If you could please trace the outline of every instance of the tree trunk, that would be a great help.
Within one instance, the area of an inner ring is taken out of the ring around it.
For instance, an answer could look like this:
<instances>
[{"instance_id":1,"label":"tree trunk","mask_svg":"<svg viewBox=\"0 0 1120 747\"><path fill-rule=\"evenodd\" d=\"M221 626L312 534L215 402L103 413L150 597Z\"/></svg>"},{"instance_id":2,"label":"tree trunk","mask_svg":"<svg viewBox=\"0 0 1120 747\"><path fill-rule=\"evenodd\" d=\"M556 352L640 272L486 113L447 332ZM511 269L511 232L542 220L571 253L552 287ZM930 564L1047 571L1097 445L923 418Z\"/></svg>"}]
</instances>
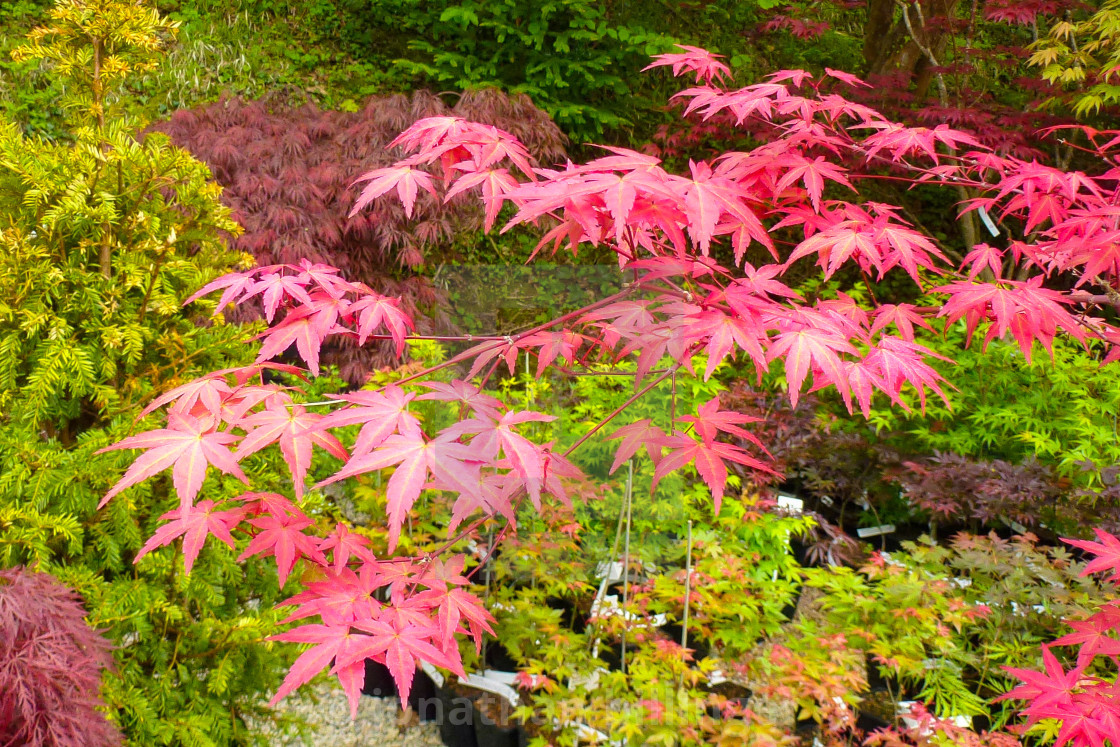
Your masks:
<instances>
[{"instance_id":1,"label":"tree trunk","mask_svg":"<svg viewBox=\"0 0 1120 747\"><path fill-rule=\"evenodd\" d=\"M952 17L955 13L960 0L906 0L912 28L919 39L912 38L901 16L897 0L869 0L867 20L865 24L863 56L867 64L867 72L872 75L889 74L895 72L906 73L906 81L914 86L917 98L925 98L933 78L932 64L922 50L922 46L932 51L939 64L950 37L943 24L930 24L934 17Z\"/></svg>"}]
</instances>

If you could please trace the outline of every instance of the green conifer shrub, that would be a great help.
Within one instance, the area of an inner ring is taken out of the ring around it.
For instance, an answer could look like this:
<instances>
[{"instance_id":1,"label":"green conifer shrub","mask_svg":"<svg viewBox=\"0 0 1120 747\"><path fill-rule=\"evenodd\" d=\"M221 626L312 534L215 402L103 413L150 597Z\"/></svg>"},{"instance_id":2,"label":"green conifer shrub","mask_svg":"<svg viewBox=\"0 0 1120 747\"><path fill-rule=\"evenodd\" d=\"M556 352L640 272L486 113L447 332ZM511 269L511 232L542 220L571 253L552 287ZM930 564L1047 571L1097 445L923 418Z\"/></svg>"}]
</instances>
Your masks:
<instances>
[{"instance_id":1,"label":"green conifer shrub","mask_svg":"<svg viewBox=\"0 0 1120 747\"><path fill-rule=\"evenodd\" d=\"M263 693L276 687L285 659L259 642L276 631L278 591L273 573L262 564L239 567L230 553L203 550L189 577L171 553L153 553L138 564L132 562L160 516L177 505L168 481L147 485L116 505L98 511L98 500L121 467L118 455L96 456L96 450L138 429L138 404L203 370L250 362L253 350L242 343L244 330L208 318L212 307L197 303L184 310L181 302L200 285L252 259L228 249L227 238L238 231L206 166L156 133L138 140L141 123L125 116L124 85L134 73L151 68L173 29L151 9L121 0L59 0L47 26L34 31L16 56L42 65L66 84L67 136L53 142L25 135L11 123L0 122L0 567L28 564L49 572L84 595L90 623L114 642L115 670L101 684L109 718L131 745L226 745L252 742L244 717L266 718Z\"/></svg>"}]
</instances>

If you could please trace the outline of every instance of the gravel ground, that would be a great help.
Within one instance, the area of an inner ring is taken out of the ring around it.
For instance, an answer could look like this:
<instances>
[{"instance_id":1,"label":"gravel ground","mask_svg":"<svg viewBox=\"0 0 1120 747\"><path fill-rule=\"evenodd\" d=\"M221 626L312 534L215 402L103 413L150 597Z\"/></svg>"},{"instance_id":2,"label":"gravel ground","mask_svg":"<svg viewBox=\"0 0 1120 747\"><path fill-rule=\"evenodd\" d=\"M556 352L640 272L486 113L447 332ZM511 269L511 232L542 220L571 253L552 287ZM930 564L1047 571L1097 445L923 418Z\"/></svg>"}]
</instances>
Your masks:
<instances>
[{"instance_id":1,"label":"gravel ground","mask_svg":"<svg viewBox=\"0 0 1120 747\"><path fill-rule=\"evenodd\" d=\"M306 695L293 694L279 703L278 710L305 719L309 726L306 740L297 735L276 735L271 740L272 747L296 747L302 745L313 747L440 747L442 743L435 724L419 724L413 713L411 720L404 718L398 701L394 698L362 697L356 719L351 721L347 699L341 689L334 683L321 685Z\"/></svg>"}]
</instances>

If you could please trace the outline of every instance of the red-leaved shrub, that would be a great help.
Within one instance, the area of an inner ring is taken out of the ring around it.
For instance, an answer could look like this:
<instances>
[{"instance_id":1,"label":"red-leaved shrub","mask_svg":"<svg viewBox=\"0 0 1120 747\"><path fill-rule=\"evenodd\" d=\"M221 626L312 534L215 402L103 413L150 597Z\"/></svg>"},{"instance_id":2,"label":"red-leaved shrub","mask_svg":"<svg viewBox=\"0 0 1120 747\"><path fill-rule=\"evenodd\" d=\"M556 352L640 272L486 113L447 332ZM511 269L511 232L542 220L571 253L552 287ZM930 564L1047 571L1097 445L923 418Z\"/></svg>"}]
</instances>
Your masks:
<instances>
[{"instance_id":1,"label":"red-leaved shrub","mask_svg":"<svg viewBox=\"0 0 1120 747\"><path fill-rule=\"evenodd\" d=\"M110 643L86 624L82 606L76 593L48 574L17 567L0 571L0 747L97 747L120 744L121 738L115 727L97 710L101 671L112 663Z\"/></svg>"},{"instance_id":2,"label":"red-leaved shrub","mask_svg":"<svg viewBox=\"0 0 1120 747\"><path fill-rule=\"evenodd\" d=\"M420 333L447 329L438 294L425 279L410 272L459 235L481 229L487 216L478 201L465 195L445 201L421 189L409 217L400 201L381 200L367 210L351 214L360 189L353 184L361 174L392 164L402 152L386 147L402 130L424 117L455 116L491 125L516 136L542 165L551 166L563 158L564 136L550 118L523 95L508 96L497 90L466 91L452 107L430 92L374 97L358 112L322 111L313 106L270 108L266 103L226 99L197 109L177 111L170 120L153 126L208 165L224 189L222 199L245 230L233 245L253 255L260 265L295 264L304 259L340 268L349 280L363 282L385 296L400 297L402 308L417 321ZM344 340L324 350L324 361L340 366L342 376L355 384L363 380L370 368L391 361L388 347L361 348ZM239 320L260 316L259 307L239 308L232 319Z\"/></svg>"}]
</instances>

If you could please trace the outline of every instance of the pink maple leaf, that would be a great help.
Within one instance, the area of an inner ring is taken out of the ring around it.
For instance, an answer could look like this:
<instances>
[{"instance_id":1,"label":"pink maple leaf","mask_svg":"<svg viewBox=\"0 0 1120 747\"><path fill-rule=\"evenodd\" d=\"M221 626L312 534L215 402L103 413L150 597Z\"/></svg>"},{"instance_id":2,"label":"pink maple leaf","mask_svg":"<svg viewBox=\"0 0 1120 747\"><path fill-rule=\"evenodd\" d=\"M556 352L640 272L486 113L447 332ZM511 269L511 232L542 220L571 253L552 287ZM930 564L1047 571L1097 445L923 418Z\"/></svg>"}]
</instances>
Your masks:
<instances>
[{"instance_id":1,"label":"pink maple leaf","mask_svg":"<svg viewBox=\"0 0 1120 747\"><path fill-rule=\"evenodd\" d=\"M319 430L331 429L356 424L362 425L353 447L354 457L365 455L380 445L394 432L410 438L420 436L419 422L414 415L408 412L408 404L416 395L409 393L394 385L390 385L379 391L362 391L334 395L339 399L349 402L349 406L325 416L314 425Z\"/></svg>"},{"instance_id":2,"label":"pink maple leaf","mask_svg":"<svg viewBox=\"0 0 1120 747\"><path fill-rule=\"evenodd\" d=\"M366 635L355 634L348 625L326 625L313 624L302 626L270 637L270 640L315 644L298 657L270 702L273 707L283 698L312 679L335 660L346 658L352 665L355 651L366 642ZM356 717L360 696L361 680L356 675L357 670L352 667L339 678L348 697L352 718ZM357 659L358 668L364 671L363 660Z\"/></svg>"},{"instance_id":3,"label":"pink maple leaf","mask_svg":"<svg viewBox=\"0 0 1120 747\"><path fill-rule=\"evenodd\" d=\"M242 419L238 424L247 431L234 456L238 461L278 441L284 459L292 476L296 499L302 498L306 476L311 464L313 446L318 446L337 458L345 461L349 455L338 439L316 427L324 416L305 412L305 408L298 405L278 405L253 414Z\"/></svg>"},{"instance_id":4,"label":"pink maple leaf","mask_svg":"<svg viewBox=\"0 0 1120 747\"><path fill-rule=\"evenodd\" d=\"M153 430L129 437L108 447L98 450L97 454L120 449L146 449L145 453L136 459L123 476L99 502L99 508L104 506L110 499L125 489L143 481L171 466L173 483L180 500L180 510L189 508L204 481L207 468L210 464L248 484L248 480L227 447L238 440L239 436L226 432L216 431L213 418L197 418L172 412L168 416L168 428Z\"/></svg>"},{"instance_id":5,"label":"pink maple leaf","mask_svg":"<svg viewBox=\"0 0 1120 747\"><path fill-rule=\"evenodd\" d=\"M283 587L296 562L302 557L308 558L321 565L328 565L320 550L316 539L303 532L315 523L306 517L267 515L250 520L249 523L261 531L252 540L246 549L239 557L239 561L258 554L264 557L275 556L280 586Z\"/></svg>"},{"instance_id":6,"label":"pink maple leaf","mask_svg":"<svg viewBox=\"0 0 1120 747\"><path fill-rule=\"evenodd\" d=\"M262 299L266 315L266 321L271 324L281 303L290 297L303 304L311 305L312 300L305 287L307 281L296 276L275 272L265 274L247 290L241 301L246 300L260 294Z\"/></svg>"},{"instance_id":7,"label":"pink maple leaf","mask_svg":"<svg viewBox=\"0 0 1120 747\"><path fill-rule=\"evenodd\" d=\"M212 500L204 500L191 507L182 508L163 514L160 518L168 523L161 525L135 556L134 563L156 548L167 545L182 535L185 570L188 576L208 535L212 534L229 547L234 548L234 541L229 530L240 522L246 513L242 508L223 511L214 511L215 505Z\"/></svg>"},{"instance_id":8,"label":"pink maple leaf","mask_svg":"<svg viewBox=\"0 0 1120 747\"><path fill-rule=\"evenodd\" d=\"M406 217L410 218L417 198L418 189L422 188L434 197L438 197L430 174L406 165L398 165L374 170L360 176L354 183L368 182L361 192L350 212L350 216L355 215L378 197L395 188L398 196L404 206Z\"/></svg>"},{"instance_id":9,"label":"pink maple leaf","mask_svg":"<svg viewBox=\"0 0 1120 747\"><path fill-rule=\"evenodd\" d=\"M386 487L390 550L394 549L407 514L421 493L427 481L429 472L444 484L456 490L470 492L478 480L478 450L457 442L449 436L441 436L428 442L418 430L412 434L395 434L388 437L379 448L369 453L353 457L343 469L318 485L328 484L350 477L397 465Z\"/></svg>"},{"instance_id":10,"label":"pink maple leaf","mask_svg":"<svg viewBox=\"0 0 1120 747\"><path fill-rule=\"evenodd\" d=\"M384 326L389 332L396 346L396 353L399 358L404 352L408 331L414 329L414 322L400 307L400 300L391 298L369 291L348 307L347 314L358 316L358 345L364 345L369 336L379 327Z\"/></svg>"},{"instance_id":11,"label":"pink maple leaf","mask_svg":"<svg viewBox=\"0 0 1120 747\"><path fill-rule=\"evenodd\" d=\"M677 44L677 48L684 51L680 53L667 53L654 56L654 62L649 64L643 71L662 66L671 66L673 75L678 77L685 72L696 73L696 82L721 82L724 77L730 77L730 70L725 64L718 61L722 56L697 47Z\"/></svg>"},{"instance_id":12,"label":"pink maple leaf","mask_svg":"<svg viewBox=\"0 0 1120 747\"><path fill-rule=\"evenodd\" d=\"M351 531L344 523L337 523L335 530L324 539L319 545L319 550L324 553L328 550L333 550L333 567L336 572L341 572L346 566L351 556L366 562L373 562L377 560L368 549L369 541L366 537Z\"/></svg>"},{"instance_id":13,"label":"pink maple leaf","mask_svg":"<svg viewBox=\"0 0 1120 747\"><path fill-rule=\"evenodd\" d=\"M496 398L482 393L480 389L471 383L456 379L449 383L429 381L420 383L433 391L415 398L419 400L434 400L456 402L469 408L472 412L481 417L496 420L500 418L504 404Z\"/></svg>"}]
</instances>

